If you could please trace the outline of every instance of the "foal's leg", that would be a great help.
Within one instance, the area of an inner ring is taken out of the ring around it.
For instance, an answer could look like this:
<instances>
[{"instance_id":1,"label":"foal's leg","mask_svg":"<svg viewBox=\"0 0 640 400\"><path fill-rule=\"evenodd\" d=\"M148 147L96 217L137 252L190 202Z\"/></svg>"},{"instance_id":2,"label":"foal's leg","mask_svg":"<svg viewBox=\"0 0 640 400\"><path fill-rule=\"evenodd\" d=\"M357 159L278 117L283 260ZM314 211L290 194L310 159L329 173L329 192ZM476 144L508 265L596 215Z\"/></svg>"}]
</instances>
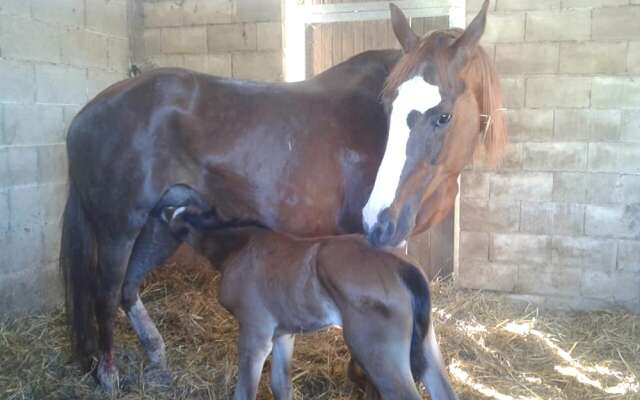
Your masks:
<instances>
[{"instance_id":1,"label":"foal's leg","mask_svg":"<svg viewBox=\"0 0 640 400\"><path fill-rule=\"evenodd\" d=\"M161 383L166 384L170 383L171 377L166 370L167 366L164 341L139 297L139 287L146 274L161 264L175 252L181 242L172 236L167 224L150 215L134 246L124 282L122 296L122 306L150 361L152 370L167 372L160 375Z\"/></svg>"},{"instance_id":2,"label":"foal's leg","mask_svg":"<svg viewBox=\"0 0 640 400\"><path fill-rule=\"evenodd\" d=\"M426 358L427 366L426 370L421 380L426 387L432 399L454 400L458 398L453 390L449 381L438 344L437 344L432 322L430 322L428 329L428 333L424 341L424 349Z\"/></svg>"},{"instance_id":3,"label":"foal's leg","mask_svg":"<svg viewBox=\"0 0 640 400\"><path fill-rule=\"evenodd\" d=\"M281 335L274 340L273 345L271 369L271 389L276 400L289 400L293 399L291 378L290 375L290 368L294 347L295 335Z\"/></svg>"},{"instance_id":4,"label":"foal's leg","mask_svg":"<svg viewBox=\"0 0 640 400\"><path fill-rule=\"evenodd\" d=\"M413 379L410 364L411 326L403 321L390 320L370 314L368 316L359 314L345 317L344 333L345 339L354 357L363 368L383 399L420 400L420 396Z\"/></svg>"},{"instance_id":5,"label":"foal's leg","mask_svg":"<svg viewBox=\"0 0 640 400\"><path fill-rule=\"evenodd\" d=\"M243 328L241 323L239 342L239 360L238 377L234 394L234 400L252 400L256 398L261 374L265 361L272 349L273 343L272 331L271 335L260 332L253 326L250 328Z\"/></svg>"},{"instance_id":6,"label":"foal's leg","mask_svg":"<svg viewBox=\"0 0 640 400\"><path fill-rule=\"evenodd\" d=\"M116 239L102 236L97 242L98 255L95 310L98 327L100 353L98 367L96 373L97 379L105 390L112 391L118 387L118 374L113 357L113 326L121 296L121 288L130 254L134 244L135 235L130 236Z\"/></svg>"}]
</instances>

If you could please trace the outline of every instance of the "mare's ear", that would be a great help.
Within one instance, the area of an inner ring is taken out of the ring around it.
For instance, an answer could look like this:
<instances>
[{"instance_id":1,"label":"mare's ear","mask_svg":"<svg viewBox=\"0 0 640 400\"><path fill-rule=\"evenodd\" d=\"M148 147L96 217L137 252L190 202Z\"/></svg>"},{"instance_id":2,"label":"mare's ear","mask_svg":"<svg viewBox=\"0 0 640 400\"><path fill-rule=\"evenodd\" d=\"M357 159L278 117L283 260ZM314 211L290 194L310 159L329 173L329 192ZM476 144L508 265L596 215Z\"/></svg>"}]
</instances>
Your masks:
<instances>
[{"instance_id":1,"label":"mare's ear","mask_svg":"<svg viewBox=\"0 0 640 400\"><path fill-rule=\"evenodd\" d=\"M489 0L485 0L479 13L477 14L461 36L451 45L451 50L450 57L455 69L462 70L469 60L471 55L476 48L484 32L486 24L489 4Z\"/></svg>"},{"instance_id":2,"label":"mare's ear","mask_svg":"<svg viewBox=\"0 0 640 400\"><path fill-rule=\"evenodd\" d=\"M399 7L391 3L390 4L391 21L394 33L405 53L407 53L415 49L419 43L420 37L410 28L409 21Z\"/></svg>"}]
</instances>

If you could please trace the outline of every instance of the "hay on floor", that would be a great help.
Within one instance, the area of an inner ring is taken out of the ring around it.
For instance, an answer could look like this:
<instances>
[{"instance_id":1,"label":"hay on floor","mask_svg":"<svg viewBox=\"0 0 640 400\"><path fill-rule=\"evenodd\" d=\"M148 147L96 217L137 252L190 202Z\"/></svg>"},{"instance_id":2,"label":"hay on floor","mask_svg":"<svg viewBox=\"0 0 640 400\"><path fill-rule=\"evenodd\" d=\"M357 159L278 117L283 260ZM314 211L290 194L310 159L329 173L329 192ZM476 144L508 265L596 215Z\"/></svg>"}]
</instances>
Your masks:
<instances>
[{"instance_id":1,"label":"hay on floor","mask_svg":"<svg viewBox=\"0 0 640 400\"><path fill-rule=\"evenodd\" d=\"M516 306L496 294L456 290L447 281L432 284L436 329L453 384L462 399L640 399L640 317L621 312L567 313L538 312L535 307ZM118 319L116 342L118 347L117 360L125 388L114 397L121 399L226 399L230 397L236 371L236 325L233 319L216 301L217 274L200 266L190 267L173 263L155 273L144 288L143 299L166 341L169 360L176 382L168 391L146 386L141 379L145 361L136 339L123 316ZM70 358L63 316L57 313L0 322L0 399L109 399L96 387L91 377L82 374ZM349 356L338 330L327 330L320 333L297 337L293 374L296 399L345 399L362 397L346 378L346 366ZM260 387L259 399L269 399L268 363Z\"/></svg>"}]
</instances>

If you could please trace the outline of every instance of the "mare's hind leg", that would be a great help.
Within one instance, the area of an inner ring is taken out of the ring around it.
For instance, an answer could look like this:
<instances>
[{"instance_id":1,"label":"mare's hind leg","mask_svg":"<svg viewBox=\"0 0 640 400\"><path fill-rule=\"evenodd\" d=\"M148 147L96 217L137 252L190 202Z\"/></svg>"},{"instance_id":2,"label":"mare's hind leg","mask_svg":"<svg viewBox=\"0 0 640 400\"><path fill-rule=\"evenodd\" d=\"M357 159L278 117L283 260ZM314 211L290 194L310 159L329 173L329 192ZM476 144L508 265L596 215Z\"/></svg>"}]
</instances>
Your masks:
<instances>
[{"instance_id":1,"label":"mare's hind leg","mask_svg":"<svg viewBox=\"0 0 640 400\"><path fill-rule=\"evenodd\" d=\"M181 242L172 236L166 223L151 215L137 239L132 253L123 286L122 297L122 306L128 317L131 325L138 337L151 364L150 368L155 378L162 384L169 384L172 376L168 373L165 349L165 343L156 326L149 315L139 296L139 287L146 274L161 264L175 252Z\"/></svg>"},{"instance_id":2,"label":"mare's hind leg","mask_svg":"<svg viewBox=\"0 0 640 400\"><path fill-rule=\"evenodd\" d=\"M113 350L113 331L115 318L120 301L121 290L129 257L135 241L135 235L128 235L124 237L115 239L102 234L97 241L98 254L95 310L98 329L100 354L96 376L99 382L104 389L110 392L118 387L118 373L114 363Z\"/></svg>"}]
</instances>

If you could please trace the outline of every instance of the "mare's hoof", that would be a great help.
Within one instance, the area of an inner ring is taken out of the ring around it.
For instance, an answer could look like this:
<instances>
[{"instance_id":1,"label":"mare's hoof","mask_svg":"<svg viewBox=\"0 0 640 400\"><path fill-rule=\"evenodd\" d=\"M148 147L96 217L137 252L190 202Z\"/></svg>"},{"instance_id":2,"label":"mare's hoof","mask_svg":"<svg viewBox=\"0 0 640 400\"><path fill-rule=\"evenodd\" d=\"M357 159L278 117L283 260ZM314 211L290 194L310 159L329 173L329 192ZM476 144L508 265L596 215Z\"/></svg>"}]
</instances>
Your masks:
<instances>
[{"instance_id":1,"label":"mare's hoof","mask_svg":"<svg viewBox=\"0 0 640 400\"><path fill-rule=\"evenodd\" d=\"M144 385L159 388L165 388L170 387L173 383L174 377L170 370L165 367L151 366L145 368L144 375Z\"/></svg>"},{"instance_id":2,"label":"mare's hoof","mask_svg":"<svg viewBox=\"0 0 640 400\"><path fill-rule=\"evenodd\" d=\"M105 391L109 393L113 393L118 390L120 381L118 371L114 365L110 365L106 363L100 362L97 368L96 373L96 378L101 388Z\"/></svg>"}]
</instances>

